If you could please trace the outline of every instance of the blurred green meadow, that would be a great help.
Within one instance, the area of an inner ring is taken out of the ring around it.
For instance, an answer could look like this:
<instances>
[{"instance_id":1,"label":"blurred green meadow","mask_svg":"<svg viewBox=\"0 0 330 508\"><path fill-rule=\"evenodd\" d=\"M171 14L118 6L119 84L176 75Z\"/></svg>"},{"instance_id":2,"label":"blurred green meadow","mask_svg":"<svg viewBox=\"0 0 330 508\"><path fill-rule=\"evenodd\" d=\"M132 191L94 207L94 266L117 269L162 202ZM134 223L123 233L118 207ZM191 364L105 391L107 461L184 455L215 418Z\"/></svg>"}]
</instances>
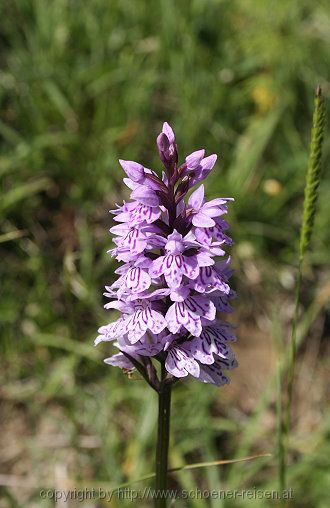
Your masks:
<instances>
[{"instance_id":1,"label":"blurred green meadow","mask_svg":"<svg viewBox=\"0 0 330 508\"><path fill-rule=\"evenodd\" d=\"M92 347L97 328L114 317L103 310L102 287L113 280L115 266L106 253L111 245L109 208L127 196L117 158L138 160L149 167L160 169L155 142L163 121L169 121L176 131L181 156L203 147L219 154L219 161L206 187L207 197L235 196L230 215L233 261L236 271L233 283L238 293L233 320L238 325L236 351L240 367L233 372L230 386L220 389L188 379L175 388L173 398L170 467L268 453L273 456L240 463L184 471L170 475L171 488L194 490L277 489L277 369L287 361L286 349L293 312L297 251L315 86L320 83L327 104L330 94L330 6L326 0L179 0L88 0L3 0L0 5L0 99L1 261L0 482L0 507L104 507L106 500L68 501L40 498L40 489L113 488L153 472L157 405L156 396L135 373L131 379L102 362L111 352L111 346ZM329 506L330 417L327 408L326 382L328 378L329 284L330 215L329 136L324 136L323 175L315 230L304 273L298 355L287 483L295 491L290 506L324 508ZM173 507L264 507L279 505L279 501L237 499L177 500ZM130 501L114 498L110 506L151 506L151 500ZM148 479L130 487L139 490L153 483Z\"/></svg>"}]
</instances>

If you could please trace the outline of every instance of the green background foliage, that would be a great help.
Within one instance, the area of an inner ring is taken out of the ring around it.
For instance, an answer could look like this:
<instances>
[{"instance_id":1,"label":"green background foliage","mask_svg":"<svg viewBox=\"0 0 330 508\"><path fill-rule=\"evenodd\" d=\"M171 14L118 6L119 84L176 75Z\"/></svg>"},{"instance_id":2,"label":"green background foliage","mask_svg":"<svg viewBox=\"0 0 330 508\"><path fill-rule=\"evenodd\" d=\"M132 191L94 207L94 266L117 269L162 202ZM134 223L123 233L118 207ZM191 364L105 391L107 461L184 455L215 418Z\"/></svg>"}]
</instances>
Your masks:
<instances>
[{"instance_id":1,"label":"green background foliage","mask_svg":"<svg viewBox=\"0 0 330 508\"><path fill-rule=\"evenodd\" d=\"M292 313L293 289L315 85L321 84L326 104L330 94L329 9L328 1L290 0L88 0L3 0L0 5L1 27L0 73L1 287L1 448L0 471L17 483L17 489L2 481L3 506L53 506L51 500L40 501L37 489L70 480L73 486L117 485L152 472L157 402L155 396L136 375L130 381L117 369L106 367L101 360L111 352L106 346L92 349L96 329L110 317L102 309L102 287L113 279L114 264L105 252L112 245L107 231L112 224L108 209L128 195L121 184L122 174L117 158L133 159L160 170L154 141L163 121L169 121L176 131L181 156L201 147L219 154L219 161L206 186L207 197L235 196L230 215L235 275L233 283L239 294L234 319L239 325L237 351L240 367L232 373L232 386L220 390L189 380L174 390L170 466L269 452L274 456L253 462L179 473L170 478L174 487L194 489L276 488L276 365L286 361L286 343ZM327 276L330 242L330 218L329 139L325 134L323 173L316 224L303 287L303 317L298 332L299 350L293 429L288 480L296 495L291 506L325 508L330 479L327 473L329 418L325 410L326 307L330 292ZM192 500L186 506L247 506L251 501L237 500L228 502ZM273 505L261 499L254 506ZM21 487L21 477L26 475L27 487Z\"/></svg>"}]
</instances>

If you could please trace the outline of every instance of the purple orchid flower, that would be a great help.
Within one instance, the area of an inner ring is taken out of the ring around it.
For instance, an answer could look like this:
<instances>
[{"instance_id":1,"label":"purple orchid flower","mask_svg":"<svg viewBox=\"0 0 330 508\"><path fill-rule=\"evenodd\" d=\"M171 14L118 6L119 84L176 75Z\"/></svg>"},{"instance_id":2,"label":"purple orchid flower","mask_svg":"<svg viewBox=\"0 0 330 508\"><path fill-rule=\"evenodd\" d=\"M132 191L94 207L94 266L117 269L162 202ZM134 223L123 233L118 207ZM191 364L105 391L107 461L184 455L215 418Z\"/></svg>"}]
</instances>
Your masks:
<instances>
[{"instance_id":1,"label":"purple orchid flower","mask_svg":"<svg viewBox=\"0 0 330 508\"><path fill-rule=\"evenodd\" d=\"M184 240L181 234L175 230L172 234L168 236L167 241L164 247L166 252L165 256L161 256L154 260L149 270L149 274L153 277L159 277L164 274L166 282L170 288L178 288L182 281L184 275L190 279L197 279L199 272L198 257L185 255L184 251L196 246L194 243Z\"/></svg>"},{"instance_id":2,"label":"purple orchid flower","mask_svg":"<svg viewBox=\"0 0 330 508\"><path fill-rule=\"evenodd\" d=\"M169 348L165 364L166 369L174 376L179 378L184 377L190 374L193 376L198 378L200 374L200 367L199 363L195 360L191 353L190 348L183 345L174 345Z\"/></svg>"},{"instance_id":3,"label":"purple orchid flower","mask_svg":"<svg viewBox=\"0 0 330 508\"><path fill-rule=\"evenodd\" d=\"M197 227L208 228L217 225L213 217L218 217L226 212L221 206L226 204L229 199L220 198L214 199L208 202L205 202L204 197L204 186L203 184L192 193L188 201L188 205L191 207L189 211L192 215L192 224Z\"/></svg>"},{"instance_id":4,"label":"purple orchid flower","mask_svg":"<svg viewBox=\"0 0 330 508\"><path fill-rule=\"evenodd\" d=\"M210 299L205 296L199 295L193 295L187 296L187 288L181 288L181 301L175 301L169 308L165 316L167 323L167 327L171 333L178 333L183 327L194 336L199 336L202 332L202 324L201 320L203 316L207 320L213 321L215 319L216 311L215 305ZM176 300L178 300L177 294L180 293L178 290L176 293Z\"/></svg>"},{"instance_id":5,"label":"purple orchid flower","mask_svg":"<svg viewBox=\"0 0 330 508\"><path fill-rule=\"evenodd\" d=\"M166 121L163 125L162 131L157 138L157 144L161 161L163 162L166 169L170 170L171 166L177 162L177 149L175 141L175 135L172 129Z\"/></svg>"},{"instance_id":6,"label":"purple orchid flower","mask_svg":"<svg viewBox=\"0 0 330 508\"><path fill-rule=\"evenodd\" d=\"M120 320L120 332L123 334L127 334L129 341L133 344L136 342L149 330L155 334L158 334L166 328L167 323L163 315L155 309L152 301L138 299L133 302L115 301L106 305L106 308L114 308L119 310L123 313L123 317Z\"/></svg>"},{"instance_id":7,"label":"purple orchid flower","mask_svg":"<svg viewBox=\"0 0 330 508\"><path fill-rule=\"evenodd\" d=\"M158 220L161 215L161 211L158 206L148 206L144 204L137 202L130 203L126 203L118 210L112 212L116 214L114 220L118 222L128 223L131 227L144 223L150 224Z\"/></svg>"},{"instance_id":8,"label":"purple orchid flower","mask_svg":"<svg viewBox=\"0 0 330 508\"><path fill-rule=\"evenodd\" d=\"M115 272L119 277L106 288L105 296L111 300L104 308L119 312L118 319L100 328L95 343L110 342L120 351L104 361L108 364L117 366L125 370L138 369L153 387L157 383L153 362L160 361L172 380L190 375L203 382L212 383L220 386L227 383L228 379L224 372L237 366L230 344L235 338L232 326L216 317L217 311L225 314L233 311L230 302L235 296L228 283L232 274L229 257L224 260L225 248L233 243L225 232L230 225L223 219L232 198L217 198L207 202L203 183L185 200L190 189L204 180L213 168L217 159L215 154L205 156L205 149L198 150L185 157L183 164L178 166L178 150L174 133L169 124L165 122L157 139L157 146L164 170L160 176L154 171L134 161L120 160L120 164L126 174L124 182L131 191L130 200L117 207L112 213L116 224L110 228L115 246L107 252L123 264Z\"/></svg>"},{"instance_id":9,"label":"purple orchid flower","mask_svg":"<svg viewBox=\"0 0 330 508\"><path fill-rule=\"evenodd\" d=\"M180 168L180 172L181 176L188 176L188 184L189 188L204 180L212 170L217 160L217 155L213 154L204 158L205 150L199 150L186 157L185 164Z\"/></svg>"}]
</instances>

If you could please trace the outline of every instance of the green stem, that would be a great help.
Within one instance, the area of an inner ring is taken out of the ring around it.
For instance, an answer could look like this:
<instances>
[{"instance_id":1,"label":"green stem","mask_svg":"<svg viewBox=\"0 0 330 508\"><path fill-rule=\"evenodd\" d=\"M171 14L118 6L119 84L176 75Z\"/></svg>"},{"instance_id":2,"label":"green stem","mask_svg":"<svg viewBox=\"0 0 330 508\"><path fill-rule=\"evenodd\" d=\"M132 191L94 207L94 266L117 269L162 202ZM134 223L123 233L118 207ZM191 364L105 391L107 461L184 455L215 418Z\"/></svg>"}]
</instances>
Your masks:
<instances>
[{"instance_id":1,"label":"green stem","mask_svg":"<svg viewBox=\"0 0 330 508\"><path fill-rule=\"evenodd\" d=\"M283 408L281 403L280 406L280 430L279 453L279 486L282 491L287 488L287 468L289 436L291 425L293 391L296 357L297 343L297 328L299 316L300 295L302 279L302 270L303 258L300 256L296 283L295 306L294 314L292 324L290 346L288 371L287 376L287 398ZM280 375L281 390L284 389L284 371ZM284 507L287 503L283 503Z\"/></svg>"},{"instance_id":2,"label":"green stem","mask_svg":"<svg viewBox=\"0 0 330 508\"><path fill-rule=\"evenodd\" d=\"M302 274L305 252L309 246L314 225L318 195L318 189L321 177L321 166L322 148L324 128L325 110L320 87L317 87L314 105L313 123L311 133L311 144L308 164L304 197L303 218L300 234L299 259L298 273L296 282L295 309L292 324L291 335L288 370L287 375L287 395L284 405L280 399L278 406L279 424L279 438L278 442L279 464L279 485L282 490L287 488L287 475L289 440L291 425L292 404L297 345L296 344L297 328L299 317L299 312L300 296L302 280ZM284 389L285 370L280 375L280 388Z\"/></svg>"},{"instance_id":3,"label":"green stem","mask_svg":"<svg viewBox=\"0 0 330 508\"><path fill-rule=\"evenodd\" d=\"M157 492L155 500L155 508L166 508L167 473L168 467L168 453L169 443L170 421L171 388L171 385L165 382L166 374L167 374L164 363L162 363L161 382L159 390L159 402L158 427L156 457L156 478L155 485Z\"/></svg>"},{"instance_id":4,"label":"green stem","mask_svg":"<svg viewBox=\"0 0 330 508\"><path fill-rule=\"evenodd\" d=\"M284 403L283 399L284 385L284 380L283 369L279 363L277 370L277 435L278 463L278 470L279 490L282 491L285 489L286 481L286 474L285 467L286 463L285 444L285 423L283 415L283 407Z\"/></svg>"},{"instance_id":5,"label":"green stem","mask_svg":"<svg viewBox=\"0 0 330 508\"><path fill-rule=\"evenodd\" d=\"M288 431L290 427L291 423L291 414L293 391L294 375L295 371L296 353L297 328L299 315L300 295L302 279L302 268L303 260L304 259L300 258L296 285L295 308L291 334L291 347L289 367L288 376L288 398L286 418L286 430Z\"/></svg>"},{"instance_id":6,"label":"green stem","mask_svg":"<svg viewBox=\"0 0 330 508\"><path fill-rule=\"evenodd\" d=\"M279 385L278 388L278 405L277 409L278 415L278 446L279 468L279 489L282 491L287 488L287 469L289 432L291 427L291 419L294 381L297 346L297 328L299 316L300 294L302 278L302 258L300 258L296 283L295 300L295 309L292 324L288 367L287 374L287 389L285 393L285 369L278 368ZM286 506L287 503L283 501L281 506Z\"/></svg>"}]
</instances>

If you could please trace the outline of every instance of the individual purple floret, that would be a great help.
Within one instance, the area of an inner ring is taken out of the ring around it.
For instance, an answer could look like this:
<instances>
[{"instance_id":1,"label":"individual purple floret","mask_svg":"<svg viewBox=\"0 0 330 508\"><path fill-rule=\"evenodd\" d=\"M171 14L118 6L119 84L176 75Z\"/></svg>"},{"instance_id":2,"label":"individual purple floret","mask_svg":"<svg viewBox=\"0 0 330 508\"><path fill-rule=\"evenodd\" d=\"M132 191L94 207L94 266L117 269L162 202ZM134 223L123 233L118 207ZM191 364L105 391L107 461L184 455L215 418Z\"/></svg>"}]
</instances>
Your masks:
<instances>
[{"instance_id":1,"label":"individual purple floret","mask_svg":"<svg viewBox=\"0 0 330 508\"><path fill-rule=\"evenodd\" d=\"M127 370L137 369L156 390L158 381L154 361L162 363L168 372L167 378L169 383L189 374L201 381L219 386L229 382L224 372L237 366L234 354L229 344L235 340L232 326L216 316L217 312L226 313L232 312L230 301L236 294L229 288L229 279L232 274L229 257L224 259L226 246L233 243L225 232L229 227L223 217L232 198L217 198L209 201L205 199L203 184L199 185L186 200L188 191L206 178L215 165L216 155L205 156L205 150L199 150L187 156L182 166L178 165L178 150L174 133L169 124L165 123L157 139L158 151L165 170L161 177L155 172L134 161L119 160L126 175L124 182L131 191L129 202L125 202L112 211L116 224L110 229L115 247L109 251L110 255L123 263L115 272L119 276L111 286L106 286L105 296L111 300L105 307L119 312L118 319L100 328L95 343L112 341L120 352L106 359L106 363Z\"/></svg>"}]
</instances>

